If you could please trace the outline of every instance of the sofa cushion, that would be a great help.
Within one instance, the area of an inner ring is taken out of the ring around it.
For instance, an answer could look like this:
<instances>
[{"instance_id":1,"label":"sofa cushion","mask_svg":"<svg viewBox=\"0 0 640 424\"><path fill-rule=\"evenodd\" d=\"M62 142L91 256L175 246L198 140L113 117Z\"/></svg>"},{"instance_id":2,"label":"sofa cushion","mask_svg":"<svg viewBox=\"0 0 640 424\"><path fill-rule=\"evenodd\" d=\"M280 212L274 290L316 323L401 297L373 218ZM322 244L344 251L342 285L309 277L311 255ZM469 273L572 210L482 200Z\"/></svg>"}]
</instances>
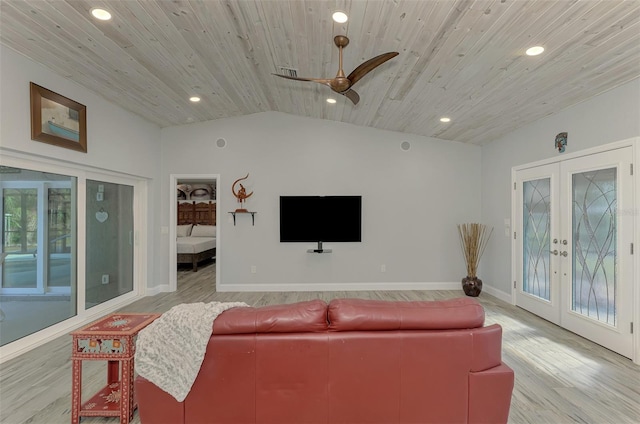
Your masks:
<instances>
[{"instance_id":1,"label":"sofa cushion","mask_svg":"<svg viewBox=\"0 0 640 424\"><path fill-rule=\"evenodd\" d=\"M482 327L484 323L484 309L475 299L467 298L458 298L441 301L388 301L353 299L335 299L330 302L328 309L329 330L335 331L390 330L428 330L451 329L465 329Z\"/></svg>"},{"instance_id":2,"label":"sofa cushion","mask_svg":"<svg viewBox=\"0 0 640 424\"><path fill-rule=\"evenodd\" d=\"M324 301L318 299L314 300L290 304L259 307L236 308L225 311L217 317L213 327L213 334L237 334L260 333L284 333L307 332L317 332L326 331L328 327L327 318L327 305Z\"/></svg>"}]
</instances>

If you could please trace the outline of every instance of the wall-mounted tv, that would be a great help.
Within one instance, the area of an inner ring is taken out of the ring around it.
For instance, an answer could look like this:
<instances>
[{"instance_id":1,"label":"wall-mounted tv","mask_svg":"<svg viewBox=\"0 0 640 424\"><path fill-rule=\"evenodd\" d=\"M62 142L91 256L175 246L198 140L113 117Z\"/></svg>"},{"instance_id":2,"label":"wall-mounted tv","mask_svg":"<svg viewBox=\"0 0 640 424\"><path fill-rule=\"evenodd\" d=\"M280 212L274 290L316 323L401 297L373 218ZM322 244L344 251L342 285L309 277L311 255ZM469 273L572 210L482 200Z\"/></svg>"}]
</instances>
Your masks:
<instances>
[{"instance_id":1,"label":"wall-mounted tv","mask_svg":"<svg viewBox=\"0 0 640 424\"><path fill-rule=\"evenodd\" d=\"M320 242L361 242L361 196L280 196L280 242L318 242L320 251L322 249Z\"/></svg>"}]
</instances>

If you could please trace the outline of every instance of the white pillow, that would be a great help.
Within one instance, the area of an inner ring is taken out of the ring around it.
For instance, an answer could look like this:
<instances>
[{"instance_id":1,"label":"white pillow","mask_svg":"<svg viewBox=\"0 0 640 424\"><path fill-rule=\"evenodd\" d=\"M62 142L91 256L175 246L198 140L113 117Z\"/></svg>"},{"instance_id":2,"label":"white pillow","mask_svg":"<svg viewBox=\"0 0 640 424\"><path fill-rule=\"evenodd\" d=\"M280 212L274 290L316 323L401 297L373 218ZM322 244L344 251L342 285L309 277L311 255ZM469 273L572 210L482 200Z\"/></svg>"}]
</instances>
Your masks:
<instances>
[{"instance_id":1,"label":"white pillow","mask_svg":"<svg viewBox=\"0 0 640 424\"><path fill-rule=\"evenodd\" d=\"M212 225L198 225L194 226L191 232L191 237L215 237L216 235L216 226Z\"/></svg>"},{"instance_id":2,"label":"white pillow","mask_svg":"<svg viewBox=\"0 0 640 424\"><path fill-rule=\"evenodd\" d=\"M176 234L177 237L188 237L191 233L193 225L192 224L189 224L185 225L177 225Z\"/></svg>"}]
</instances>

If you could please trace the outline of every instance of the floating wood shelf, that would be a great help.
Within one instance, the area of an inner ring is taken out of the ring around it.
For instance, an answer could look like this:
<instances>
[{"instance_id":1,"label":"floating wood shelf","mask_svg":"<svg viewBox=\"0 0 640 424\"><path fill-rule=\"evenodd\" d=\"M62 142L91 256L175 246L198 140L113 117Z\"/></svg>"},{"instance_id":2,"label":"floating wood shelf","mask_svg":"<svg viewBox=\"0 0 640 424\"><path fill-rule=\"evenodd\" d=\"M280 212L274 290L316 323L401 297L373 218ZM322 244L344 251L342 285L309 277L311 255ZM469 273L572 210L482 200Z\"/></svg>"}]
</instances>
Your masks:
<instances>
[{"instance_id":1,"label":"floating wood shelf","mask_svg":"<svg viewBox=\"0 0 640 424\"><path fill-rule=\"evenodd\" d=\"M254 211L248 211L244 212L234 211L233 212L229 212L233 217L234 227L236 224L236 214L251 214L252 220L252 225L255 225L255 214L258 212Z\"/></svg>"}]
</instances>

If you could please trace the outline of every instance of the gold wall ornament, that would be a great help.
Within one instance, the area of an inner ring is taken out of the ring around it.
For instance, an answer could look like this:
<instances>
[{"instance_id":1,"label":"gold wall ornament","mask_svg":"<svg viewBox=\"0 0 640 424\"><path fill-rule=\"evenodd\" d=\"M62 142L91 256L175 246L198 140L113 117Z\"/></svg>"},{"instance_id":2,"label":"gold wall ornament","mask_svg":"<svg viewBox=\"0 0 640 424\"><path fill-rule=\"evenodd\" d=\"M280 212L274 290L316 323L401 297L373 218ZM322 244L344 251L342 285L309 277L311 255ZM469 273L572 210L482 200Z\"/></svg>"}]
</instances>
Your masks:
<instances>
[{"instance_id":1,"label":"gold wall ornament","mask_svg":"<svg viewBox=\"0 0 640 424\"><path fill-rule=\"evenodd\" d=\"M235 181L232 185L232 192L237 199L240 204L240 208L236 209L235 212L248 212L248 209L243 208L243 204L246 199L250 197L253 193L253 191L247 195L244 185L239 181L245 180L249 177L249 173L246 176ZM240 188L236 193L235 188L237 183L240 187Z\"/></svg>"}]
</instances>

